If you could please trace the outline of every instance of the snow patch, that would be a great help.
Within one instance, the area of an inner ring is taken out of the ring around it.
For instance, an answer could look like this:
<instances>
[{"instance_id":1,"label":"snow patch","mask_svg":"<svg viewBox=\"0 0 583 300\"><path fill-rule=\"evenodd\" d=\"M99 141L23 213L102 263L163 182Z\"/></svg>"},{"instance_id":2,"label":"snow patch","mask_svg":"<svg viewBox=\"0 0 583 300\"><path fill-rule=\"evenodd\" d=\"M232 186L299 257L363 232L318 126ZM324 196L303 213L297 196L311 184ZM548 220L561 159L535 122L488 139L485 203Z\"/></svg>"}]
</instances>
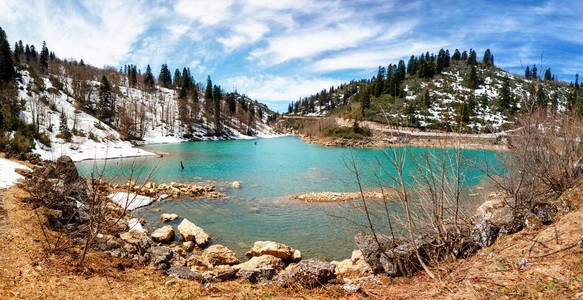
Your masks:
<instances>
[{"instance_id":1,"label":"snow patch","mask_svg":"<svg viewBox=\"0 0 583 300\"><path fill-rule=\"evenodd\" d=\"M21 164L14 162L8 160L0 157L0 189L5 189L17 183L18 179L23 179L24 177L14 171L17 169L31 170L31 169Z\"/></svg>"},{"instance_id":2,"label":"snow patch","mask_svg":"<svg viewBox=\"0 0 583 300\"><path fill-rule=\"evenodd\" d=\"M110 199L121 207L126 209L130 211L140 207L146 206L152 203L155 199L147 196L139 195L132 193L120 192L108 195L109 200Z\"/></svg>"}]
</instances>

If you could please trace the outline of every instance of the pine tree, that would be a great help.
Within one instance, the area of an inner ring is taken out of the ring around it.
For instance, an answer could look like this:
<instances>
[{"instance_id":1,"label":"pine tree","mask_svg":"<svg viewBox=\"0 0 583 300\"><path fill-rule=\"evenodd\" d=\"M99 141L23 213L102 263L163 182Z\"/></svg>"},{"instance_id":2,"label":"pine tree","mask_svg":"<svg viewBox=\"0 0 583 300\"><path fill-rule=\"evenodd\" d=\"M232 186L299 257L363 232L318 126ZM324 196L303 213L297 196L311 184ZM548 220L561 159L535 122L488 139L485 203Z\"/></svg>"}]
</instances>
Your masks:
<instances>
[{"instance_id":1,"label":"pine tree","mask_svg":"<svg viewBox=\"0 0 583 300\"><path fill-rule=\"evenodd\" d=\"M502 112L509 110L512 107L513 99L510 86L510 81L508 77L504 77L502 80L502 84L501 88L499 92L500 96L498 103L498 110Z\"/></svg>"},{"instance_id":2,"label":"pine tree","mask_svg":"<svg viewBox=\"0 0 583 300\"><path fill-rule=\"evenodd\" d=\"M454 53L451 58L452 61L457 61L461 60L461 55L458 49L455 49Z\"/></svg>"},{"instance_id":3,"label":"pine tree","mask_svg":"<svg viewBox=\"0 0 583 300\"><path fill-rule=\"evenodd\" d=\"M60 115L59 134L58 138L59 137L63 139L63 140L67 142L71 142L72 136L67 124L67 119L66 114L62 111Z\"/></svg>"},{"instance_id":4,"label":"pine tree","mask_svg":"<svg viewBox=\"0 0 583 300\"><path fill-rule=\"evenodd\" d=\"M483 60L482 61L484 65L492 66L493 64L493 56L490 50L491 49L487 49L484 54Z\"/></svg>"},{"instance_id":5,"label":"pine tree","mask_svg":"<svg viewBox=\"0 0 583 300\"><path fill-rule=\"evenodd\" d=\"M467 61L468 59L468 55L466 51L465 50L462 52L461 59L463 61Z\"/></svg>"},{"instance_id":6,"label":"pine tree","mask_svg":"<svg viewBox=\"0 0 583 300\"><path fill-rule=\"evenodd\" d=\"M545 71L544 80L547 81L551 81L552 79L552 77L550 68L549 68Z\"/></svg>"},{"instance_id":7,"label":"pine tree","mask_svg":"<svg viewBox=\"0 0 583 300\"><path fill-rule=\"evenodd\" d=\"M46 72L48 68L49 51L48 49L45 41L43 41L42 49L40 55L40 66L42 71Z\"/></svg>"},{"instance_id":8,"label":"pine tree","mask_svg":"<svg viewBox=\"0 0 583 300\"><path fill-rule=\"evenodd\" d=\"M221 117L221 108L222 92L220 87L215 85L213 89L213 93L212 98L214 101L214 112L215 130L215 134L218 136L222 134Z\"/></svg>"},{"instance_id":9,"label":"pine tree","mask_svg":"<svg viewBox=\"0 0 583 300\"><path fill-rule=\"evenodd\" d=\"M470 49L470 51L468 59L468 64L474 65L477 64L477 56L476 51L475 51L472 49Z\"/></svg>"},{"instance_id":10,"label":"pine tree","mask_svg":"<svg viewBox=\"0 0 583 300\"><path fill-rule=\"evenodd\" d=\"M0 86L6 83L10 82L15 78L16 74L14 67L13 59L13 55L9 45L5 31L0 27Z\"/></svg>"},{"instance_id":11,"label":"pine tree","mask_svg":"<svg viewBox=\"0 0 583 300\"><path fill-rule=\"evenodd\" d=\"M531 70L531 79L538 79L538 77L537 70L538 72L536 65L533 65L532 69Z\"/></svg>"},{"instance_id":12,"label":"pine tree","mask_svg":"<svg viewBox=\"0 0 583 300\"><path fill-rule=\"evenodd\" d=\"M479 81L476 68L473 64L470 70L470 71L470 72L466 79L466 86L471 89L477 89L479 85Z\"/></svg>"},{"instance_id":13,"label":"pine tree","mask_svg":"<svg viewBox=\"0 0 583 300\"><path fill-rule=\"evenodd\" d=\"M213 92L212 87L213 89L212 82L209 74L207 77L207 81L205 93L205 100L208 100L206 101L213 99Z\"/></svg>"},{"instance_id":14,"label":"pine tree","mask_svg":"<svg viewBox=\"0 0 583 300\"><path fill-rule=\"evenodd\" d=\"M226 98L230 113L232 114L236 112L236 104L235 95L232 93L231 93L227 95L227 98ZM288 112L291 112L291 108L289 106L288 108Z\"/></svg>"},{"instance_id":15,"label":"pine tree","mask_svg":"<svg viewBox=\"0 0 583 300\"><path fill-rule=\"evenodd\" d=\"M113 97L111 93L111 86L106 76L103 76L100 83L99 93L98 114L100 119L105 122L110 122L113 115L113 109L114 111L113 102Z\"/></svg>"},{"instance_id":16,"label":"pine tree","mask_svg":"<svg viewBox=\"0 0 583 300\"><path fill-rule=\"evenodd\" d=\"M180 72L179 69L176 69L174 73L173 85L176 89L177 88L182 86L182 77Z\"/></svg>"},{"instance_id":17,"label":"pine tree","mask_svg":"<svg viewBox=\"0 0 583 300\"><path fill-rule=\"evenodd\" d=\"M531 74L529 66L526 66L525 73L525 79L529 79L531 78Z\"/></svg>"},{"instance_id":18,"label":"pine tree","mask_svg":"<svg viewBox=\"0 0 583 300\"><path fill-rule=\"evenodd\" d=\"M144 79L144 84L147 88L151 89L154 87L155 81L154 77L152 73L150 65L147 65L146 71Z\"/></svg>"},{"instance_id":19,"label":"pine tree","mask_svg":"<svg viewBox=\"0 0 583 300\"><path fill-rule=\"evenodd\" d=\"M158 78L159 84L166 88L169 88L172 83L172 76L166 64L162 64L159 76Z\"/></svg>"}]
</instances>

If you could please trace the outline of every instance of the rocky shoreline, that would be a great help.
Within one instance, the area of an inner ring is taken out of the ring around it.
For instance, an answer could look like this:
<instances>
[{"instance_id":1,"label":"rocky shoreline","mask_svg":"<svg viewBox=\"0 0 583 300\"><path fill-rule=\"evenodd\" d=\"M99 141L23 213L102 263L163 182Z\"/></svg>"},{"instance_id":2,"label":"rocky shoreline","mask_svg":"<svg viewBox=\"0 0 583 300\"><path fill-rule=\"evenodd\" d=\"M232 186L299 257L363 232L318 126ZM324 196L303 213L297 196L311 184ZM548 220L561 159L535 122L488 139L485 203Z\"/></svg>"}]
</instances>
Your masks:
<instances>
[{"instance_id":1,"label":"rocky shoreline","mask_svg":"<svg viewBox=\"0 0 583 300\"><path fill-rule=\"evenodd\" d=\"M345 291L358 291L360 282L378 281L380 277L407 276L422 269L414 253L418 250L426 261L444 249L434 247L438 243L425 236L416 237L415 244L406 239L395 239L382 233L360 232L353 237L359 250L354 250L350 259L328 262L311 259L303 259L300 251L284 244L272 241L257 241L246 254L247 261L240 261L233 251L222 245L212 243L212 236L192 221L174 214L160 214L162 222L180 221L176 229L171 225L165 225L155 230L150 234L129 225L134 218L129 211L106 197L104 209L106 217L103 229L96 235L92 246L94 250L106 252L115 257L127 258L163 271L167 276L206 283L240 279L255 283L267 283L285 287L314 288L330 282L342 283ZM35 211L45 216L45 225L52 230L65 233L74 241L82 245L85 240L83 230L90 221L96 193L107 194L115 185L97 185L97 189L92 190L85 179L79 176L72 160L67 157L61 157L55 162L45 162L25 174L27 178L26 187L33 196L30 201L36 206ZM502 194L492 194L489 199L479 207L471 223L460 229L462 234L449 253L435 256L442 259L468 257L480 249L492 245L498 236L553 222L559 210L569 210L569 203L535 205L530 215L516 219ZM145 184L137 189L131 182L116 188L129 188L134 192L145 192L152 196L174 189L184 191L198 194L212 192L212 187L187 188L188 184L162 185ZM38 192L39 183L52 192L47 194Z\"/></svg>"},{"instance_id":2,"label":"rocky shoreline","mask_svg":"<svg viewBox=\"0 0 583 300\"><path fill-rule=\"evenodd\" d=\"M389 200L394 199L395 193L394 191L387 191L383 194L380 190L367 190L362 193L358 192L313 192L294 195L293 194L292 198L308 203L340 202L345 202L357 200L361 199L364 194L364 199L371 200Z\"/></svg>"},{"instance_id":3,"label":"rocky shoreline","mask_svg":"<svg viewBox=\"0 0 583 300\"><path fill-rule=\"evenodd\" d=\"M307 143L320 145L330 147L366 148L408 147L431 148L455 148L460 147L461 149L474 150L507 151L508 147L504 144L496 144L495 139L485 138L468 138L448 139L437 137L430 138L428 137L418 137L400 138L380 134L360 139L354 139L330 137L321 137L300 135L299 139Z\"/></svg>"}]
</instances>

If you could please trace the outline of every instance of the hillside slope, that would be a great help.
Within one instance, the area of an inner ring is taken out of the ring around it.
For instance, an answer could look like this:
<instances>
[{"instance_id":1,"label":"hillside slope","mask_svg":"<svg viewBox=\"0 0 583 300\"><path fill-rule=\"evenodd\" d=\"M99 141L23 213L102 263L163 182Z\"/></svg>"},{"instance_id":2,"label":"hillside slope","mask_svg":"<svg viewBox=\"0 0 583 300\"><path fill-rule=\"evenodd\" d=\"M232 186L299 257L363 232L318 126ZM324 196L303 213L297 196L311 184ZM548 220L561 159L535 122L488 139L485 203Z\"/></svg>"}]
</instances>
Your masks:
<instances>
[{"instance_id":1,"label":"hillside slope","mask_svg":"<svg viewBox=\"0 0 583 300\"><path fill-rule=\"evenodd\" d=\"M101 83L94 80L82 80L83 92L79 88L79 80L74 80L65 73L40 76L30 67L22 66L18 72L17 87L19 100L24 104L21 118L34 127L43 138L35 139L33 152L40 154L43 159L55 159L62 155L70 155L73 160L94 159L149 155L153 154L134 147L139 144L166 143L205 140L241 139L273 136L277 134L267 123L275 114L264 105L256 102L244 96L233 94L238 104L237 109L246 108L245 112L222 116L221 134L215 134L215 123L209 120L210 113L202 95L198 110L189 123L181 122L178 117L179 113L178 93L176 89L157 86L152 91L111 83L114 108L119 116L114 120L106 123L98 119L95 107L98 107ZM249 111L254 110L253 115Z\"/></svg>"},{"instance_id":2,"label":"hillside slope","mask_svg":"<svg viewBox=\"0 0 583 300\"><path fill-rule=\"evenodd\" d=\"M406 73L403 63L401 78L395 79L396 66L390 65L385 74L385 68L379 68L378 74L369 80L354 81L323 91L290 104L287 116L332 116L346 119L372 121L380 123L423 129L430 129L479 133L498 132L513 128L518 114L525 110L539 107L558 112L564 112L570 109L573 87L566 83L551 79L542 80L537 77L527 78L513 74L489 64L453 60L441 71L429 76L422 76L418 73Z\"/></svg>"}]
</instances>

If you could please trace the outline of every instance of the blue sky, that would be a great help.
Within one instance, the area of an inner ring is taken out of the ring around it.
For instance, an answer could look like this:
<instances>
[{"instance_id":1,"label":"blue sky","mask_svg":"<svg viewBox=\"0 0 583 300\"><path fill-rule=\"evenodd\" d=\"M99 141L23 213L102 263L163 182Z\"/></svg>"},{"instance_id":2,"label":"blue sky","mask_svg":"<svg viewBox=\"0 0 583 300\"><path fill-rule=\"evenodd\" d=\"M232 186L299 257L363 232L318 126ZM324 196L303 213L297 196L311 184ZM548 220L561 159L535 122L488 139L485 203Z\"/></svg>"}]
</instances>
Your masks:
<instances>
[{"instance_id":1,"label":"blue sky","mask_svg":"<svg viewBox=\"0 0 583 300\"><path fill-rule=\"evenodd\" d=\"M81 59L96 66L112 65L117 67L127 63L137 64L143 71L149 63L157 75L161 64L167 63L171 69L189 67L197 81L205 81L207 73L227 91L235 89L280 110L286 108L288 102L343 82L372 76L377 68L425 51L436 52L440 49L476 49L480 57L486 48L493 50L496 65L522 75L525 65L540 64L549 68L563 80L572 81L575 73L583 73L583 1L459 1L273 0L238 0L110 1L102 0L74 1L38 0L22 1L0 0L0 26L4 28L12 44L17 40L38 45L44 40L59 57Z\"/></svg>"}]
</instances>

